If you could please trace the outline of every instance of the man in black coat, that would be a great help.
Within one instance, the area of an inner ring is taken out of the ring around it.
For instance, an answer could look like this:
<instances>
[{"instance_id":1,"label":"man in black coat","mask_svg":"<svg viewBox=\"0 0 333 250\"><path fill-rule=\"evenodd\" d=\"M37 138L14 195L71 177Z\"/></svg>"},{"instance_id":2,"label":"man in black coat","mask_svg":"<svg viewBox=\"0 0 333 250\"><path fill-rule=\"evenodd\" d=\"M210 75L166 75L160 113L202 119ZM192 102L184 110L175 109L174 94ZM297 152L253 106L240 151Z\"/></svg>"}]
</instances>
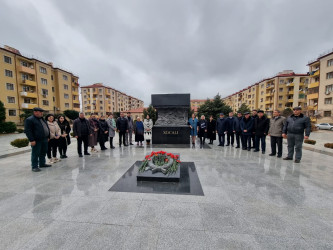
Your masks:
<instances>
[{"instance_id":1,"label":"man in black coat","mask_svg":"<svg viewBox=\"0 0 333 250\"><path fill-rule=\"evenodd\" d=\"M258 114L257 109L253 109L252 112L252 114L253 124L258 117ZM255 148L255 132L253 131L251 136L252 140L252 148ZM254 127L254 124L253 125Z\"/></svg>"},{"instance_id":2,"label":"man in black coat","mask_svg":"<svg viewBox=\"0 0 333 250\"><path fill-rule=\"evenodd\" d=\"M259 110L258 113L258 118L254 120L254 124L255 142L255 148L254 152L259 152L259 145L261 141L261 144L262 154L265 154L266 146L266 137L268 133L269 127L269 120L268 118L264 116L264 112L263 110Z\"/></svg>"},{"instance_id":3,"label":"man in black coat","mask_svg":"<svg viewBox=\"0 0 333 250\"><path fill-rule=\"evenodd\" d=\"M88 144L89 136L92 136L93 131L91 129L89 121L85 118L85 116L83 112L80 112L79 117L80 118L75 119L73 125L73 134L76 139L77 137L77 149L79 156L79 157L83 157L82 152L82 142L84 145L84 155L90 155L88 152Z\"/></svg>"},{"instance_id":4,"label":"man in black coat","mask_svg":"<svg viewBox=\"0 0 333 250\"><path fill-rule=\"evenodd\" d=\"M231 142L231 146L234 146L234 121L235 119L233 115L235 114L233 112L229 112L229 116L230 117L226 118L227 128L227 142L226 146L229 146Z\"/></svg>"},{"instance_id":5,"label":"man in black coat","mask_svg":"<svg viewBox=\"0 0 333 250\"><path fill-rule=\"evenodd\" d=\"M33 115L29 117L25 120L24 129L26 135L30 142L32 148L31 155L31 166L33 172L37 172L41 171L40 168L47 167L51 167L51 165L47 164L45 158L47 152L48 146L48 141L50 134L50 132L47 124L43 117L44 110L38 107L33 109Z\"/></svg>"},{"instance_id":6,"label":"man in black coat","mask_svg":"<svg viewBox=\"0 0 333 250\"><path fill-rule=\"evenodd\" d=\"M293 110L293 115L287 118L283 128L283 132L282 137L287 138L288 148L288 156L283 160L293 160L294 150L296 154L295 157L295 163L300 163L302 155L302 145L304 139L308 139L311 131L311 123L309 118L301 113L302 110L301 107L295 107Z\"/></svg>"},{"instance_id":7,"label":"man in black coat","mask_svg":"<svg viewBox=\"0 0 333 250\"><path fill-rule=\"evenodd\" d=\"M116 122L117 131L119 132L119 146L121 147L123 141L124 146L128 146L128 144L126 144L126 133L130 132L129 131L129 128L128 119L125 117L123 112L121 112L119 117Z\"/></svg>"},{"instance_id":8,"label":"man in black coat","mask_svg":"<svg viewBox=\"0 0 333 250\"><path fill-rule=\"evenodd\" d=\"M219 145L217 146L221 146L224 147L225 137L226 132L227 134L227 123L223 113L220 113L220 118L217 119L217 131L219 139Z\"/></svg>"},{"instance_id":9,"label":"man in black coat","mask_svg":"<svg viewBox=\"0 0 333 250\"><path fill-rule=\"evenodd\" d=\"M242 119L242 114L239 110L239 112L237 112L237 116L234 120L234 126L233 124L234 131L233 131L236 136L236 144L237 144L236 148L240 148L240 142L242 146L242 148L244 147L243 144L242 129L241 131L240 123Z\"/></svg>"}]
</instances>

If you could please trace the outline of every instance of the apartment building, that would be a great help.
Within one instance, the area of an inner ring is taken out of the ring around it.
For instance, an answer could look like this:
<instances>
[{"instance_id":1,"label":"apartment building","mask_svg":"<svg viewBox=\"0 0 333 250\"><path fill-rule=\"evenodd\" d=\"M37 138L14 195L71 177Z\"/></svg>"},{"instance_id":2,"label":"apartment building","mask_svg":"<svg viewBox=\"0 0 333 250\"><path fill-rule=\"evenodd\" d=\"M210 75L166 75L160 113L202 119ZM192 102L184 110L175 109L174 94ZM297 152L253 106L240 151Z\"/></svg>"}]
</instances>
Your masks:
<instances>
[{"instance_id":1,"label":"apartment building","mask_svg":"<svg viewBox=\"0 0 333 250\"><path fill-rule=\"evenodd\" d=\"M194 110L195 113L197 113L199 107L204 104L207 100L211 100L212 102L212 99L194 99L190 100L191 111L192 110Z\"/></svg>"},{"instance_id":2,"label":"apartment building","mask_svg":"<svg viewBox=\"0 0 333 250\"><path fill-rule=\"evenodd\" d=\"M306 74L297 74L290 70L284 70L286 71L280 72L273 77L267 78L260 81L244 89L222 99L236 112L244 102L251 109L263 109L270 118L273 110L276 109L282 110L286 108L291 108L295 106L300 106L305 110L307 107L306 99L307 89L310 77Z\"/></svg>"},{"instance_id":3,"label":"apartment building","mask_svg":"<svg viewBox=\"0 0 333 250\"><path fill-rule=\"evenodd\" d=\"M48 113L53 113L58 114L67 109L72 109L80 111L79 93L78 90L79 86L78 81L79 78L72 73L62 69L54 67L52 63L43 62L34 58L27 57L21 54L19 50L5 45L0 47L0 74L4 75L0 79L0 100L3 102L6 109L6 121L11 121L18 124L22 123L20 116L26 109L30 110L37 106L43 108Z\"/></svg>"},{"instance_id":4,"label":"apartment building","mask_svg":"<svg viewBox=\"0 0 333 250\"><path fill-rule=\"evenodd\" d=\"M332 51L321 54L317 59L313 60L308 63L309 68L310 82L308 93L308 105L309 113L311 120L316 122L321 123L333 122L333 118L332 114L333 108L333 100L332 102L333 94L333 49Z\"/></svg>"},{"instance_id":5,"label":"apartment building","mask_svg":"<svg viewBox=\"0 0 333 250\"><path fill-rule=\"evenodd\" d=\"M91 85L81 87L82 108L86 115L93 113L99 115L103 115L115 112L120 112L128 110L136 109L144 107L144 102L137 98L130 96L111 87L105 86L101 83L96 83Z\"/></svg>"}]
</instances>

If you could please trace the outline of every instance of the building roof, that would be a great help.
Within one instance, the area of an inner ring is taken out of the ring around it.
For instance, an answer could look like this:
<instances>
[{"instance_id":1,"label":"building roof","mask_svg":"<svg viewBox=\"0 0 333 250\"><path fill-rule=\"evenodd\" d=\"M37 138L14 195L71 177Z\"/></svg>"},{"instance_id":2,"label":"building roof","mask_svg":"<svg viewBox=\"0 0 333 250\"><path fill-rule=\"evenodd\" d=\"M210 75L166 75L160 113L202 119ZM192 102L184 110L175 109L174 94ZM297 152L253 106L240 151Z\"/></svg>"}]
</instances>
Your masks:
<instances>
[{"instance_id":1,"label":"building roof","mask_svg":"<svg viewBox=\"0 0 333 250\"><path fill-rule=\"evenodd\" d=\"M189 100L192 102L203 102L208 101L206 100L208 99L211 100L213 100L208 98L207 98L207 99L193 99Z\"/></svg>"},{"instance_id":2,"label":"building roof","mask_svg":"<svg viewBox=\"0 0 333 250\"><path fill-rule=\"evenodd\" d=\"M133 109L126 111L122 111L125 113L129 112L132 113L143 113L143 110L147 108L142 107L141 108Z\"/></svg>"}]
</instances>

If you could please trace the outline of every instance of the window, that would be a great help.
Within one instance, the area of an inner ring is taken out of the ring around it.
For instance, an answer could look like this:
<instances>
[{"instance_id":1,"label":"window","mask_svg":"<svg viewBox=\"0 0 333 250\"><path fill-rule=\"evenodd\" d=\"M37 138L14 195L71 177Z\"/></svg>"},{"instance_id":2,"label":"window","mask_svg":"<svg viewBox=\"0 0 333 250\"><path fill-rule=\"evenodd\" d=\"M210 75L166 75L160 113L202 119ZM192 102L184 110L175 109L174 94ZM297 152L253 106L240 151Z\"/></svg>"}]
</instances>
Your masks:
<instances>
[{"instance_id":1,"label":"window","mask_svg":"<svg viewBox=\"0 0 333 250\"><path fill-rule=\"evenodd\" d=\"M333 72L330 72L326 74L326 79L332 79L333 77Z\"/></svg>"},{"instance_id":2,"label":"window","mask_svg":"<svg viewBox=\"0 0 333 250\"><path fill-rule=\"evenodd\" d=\"M265 94L264 93L264 91L261 91L261 95Z\"/></svg>"},{"instance_id":3,"label":"window","mask_svg":"<svg viewBox=\"0 0 333 250\"><path fill-rule=\"evenodd\" d=\"M49 101L47 100L43 100L42 103L42 105L47 106L49 106Z\"/></svg>"},{"instance_id":4,"label":"window","mask_svg":"<svg viewBox=\"0 0 333 250\"><path fill-rule=\"evenodd\" d=\"M4 62L9 64L13 64L12 63L11 57L5 56L4 57Z\"/></svg>"},{"instance_id":5,"label":"window","mask_svg":"<svg viewBox=\"0 0 333 250\"><path fill-rule=\"evenodd\" d=\"M68 76L64 75L63 76L63 80L67 80L66 81L68 80Z\"/></svg>"},{"instance_id":6,"label":"window","mask_svg":"<svg viewBox=\"0 0 333 250\"><path fill-rule=\"evenodd\" d=\"M14 90L14 84L10 83L6 83L6 89L9 90Z\"/></svg>"},{"instance_id":7,"label":"window","mask_svg":"<svg viewBox=\"0 0 333 250\"><path fill-rule=\"evenodd\" d=\"M99 93L102 93L102 89L99 89Z\"/></svg>"},{"instance_id":8,"label":"window","mask_svg":"<svg viewBox=\"0 0 333 250\"><path fill-rule=\"evenodd\" d=\"M65 103L65 108L69 108L69 103Z\"/></svg>"},{"instance_id":9,"label":"window","mask_svg":"<svg viewBox=\"0 0 333 250\"><path fill-rule=\"evenodd\" d=\"M325 98L324 101L325 104L332 104L332 97L330 98Z\"/></svg>"},{"instance_id":10,"label":"window","mask_svg":"<svg viewBox=\"0 0 333 250\"><path fill-rule=\"evenodd\" d=\"M279 88L279 92L283 92L283 88Z\"/></svg>"},{"instance_id":11,"label":"window","mask_svg":"<svg viewBox=\"0 0 333 250\"><path fill-rule=\"evenodd\" d=\"M261 88L264 88L264 84L263 85L262 83Z\"/></svg>"},{"instance_id":12,"label":"window","mask_svg":"<svg viewBox=\"0 0 333 250\"><path fill-rule=\"evenodd\" d=\"M23 61L21 61L20 64L25 67L29 67L29 64L27 62Z\"/></svg>"},{"instance_id":13,"label":"window","mask_svg":"<svg viewBox=\"0 0 333 250\"><path fill-rule=\"evenodd\" d=\"M279 103L278 107L281 108L282 107L282 103Z\"/></svg>"},{"instance_id":14,"label":"window","mask_svg":"<svg viewBox=\"0 0 333 250\"><path fill-rule=\"evenodd\" d=\"M280 80L279 84L280 82L280 84L284 84L284 80Z\"/></svg>"},{"instance_id":15,"label":"window","mask_svg":"<svg viewBox=\"0 0 333 250\"><path fill-rule=\"evenodd\" d=\"M327 67L333 66L333 59L331 59L327 61Z\"/></svg>"},{"instance_id":16,"label":"window","mask_svg":"<svg viewBox=\"0 0 333 250\"><path fill-rule=\"evenodd\" d=\"M42 89L42 94L43 96L47 96L48 94L48 90L46 89Z\"/></svg>"},{"instance_id":17,"label":"window","mask_svg":"<svg viewBox=\"0 0 333 250\"><path fill-rule=\"evenodd\" d=\"M10 110L12 109L8 110L9 117L10 116L16 116L16 110Z\"/></svg>"},{"instance_id":18,"label":"window","mask_svg":"<svg viewBox=\"0 0 333 250\"><path fill-rule=\"evenodd\" d=\"M52 74L51 77L52 82L54 79Z\"/></svg>"},{"instance_id":19,"label":"window","mask_svg":"<svg viewBox=\"0 0 333 250\"><path fill-rule=\"evenodd\" d=\"M40 66L40 73L47 74L47 69L44 67ZM53 79L52 78L52 80L53 80Z\"/></svg>"},{"instance_id":20,"label":"window","mask_svg":"<svg viewBox=\"0 0 333 250\"><path fill-rule=\"evenodd\" d=\"M43 85L47 85L47 79L41 78L41 82Z\"/></svg>"},{"instance_id":21,"label":"window","mask_svg":"<svg viewBox=\"0 0 333 250\"><path fill-rule=\"evenodd\" d=\"M103 101L100 101L100 104L103 104Z\"/></svg>"},{"instance_id":22,"label":"window","mask_svg":"<svg viewBox=\"0 0 333 250\"><path fill-rule=\"evenodd\" d=\"M55 102L55 97L53 97L53 102Z\"/></svg>"},{"instance_id":23,"label":"window","mask_svg":"<svg viewBox=\"0 0 333 250\"><path fill-rule=\"evenodd\" d=\"M68 85L64 84L64 89L67 90L68 90Z\"/></svg>"},{"instance_id":24,"label":"window","mask_svg":"<svg viewBox=\"0 0 333 250\"><path fill-rule=\"evenodd\" d=\"M103 110L103 107L100 107L100 110Z\"/></svg>"},{"instance_id":25,"label":"window","mask_svg":"<svg viewBox=\"0 0 333 250\"><path fill-rule=\"evenodd\" d=\"M29 78L30 77L26 74L22 73L21 76L22 80L28 80Z\"/></svg>"},{"instance_id":26,"label":"window","mask_svg":"<svg viewBox=\"0 0 333 250\"><path fill-rule=\"evenodd\" d=\"M65 99L69 99L69 95L68 94L64 94L64 97Z\"/></svg>"},{"instance_id":27,"label":"window","mask_svg":"<svg viewBox=\"0 0 333 250\"><path fill-rule=\"evenodd\" d=\"M10 103L15 103L15 97L13 97L7 96L7 102Z\"/></svg>"},{"instance_id":28,"label":"window","mask_svg":"<svg viewBox=\"0 0 333 250\"><path fill-rule=\"evenodd\" d=\"M24 103L32 103L30 98L24 98Z\"/></svg>"},{"instance_id":29,"label":"window","mask_svg":"<svg viewBox=\"0 0 333 250\"><path fill-rule=\"evenodd\" d=\"M309 79L307 79L309 78L305 79L305 84L308 84L309 83Z\"/></svg>"},{"instance_id":30,"label":"window","mask_svg":"<svg viewBox=\"0 0 333 250\"><path fill-rule=\"evenodd\" d=\"M87 104L87 101L84 101L84 104Z\"/></svg>"},{"instance_id":31,"label":"window","mask_svg":"<svg viewBox=\"0 0 333 250\"><path fill-rule=\"evenodd\" d=\"M263 98L261 98L260 102L263 102Z\"/></svg>"},{"instance_id":32,"label":"window","mask_svg":"<svg viewBox=\"0 0 333 250\"><path fill-rule=\"evenodd\" d=\"M283 100L283 96L279 96L279 100Z\"/></svg>"},{"instance_id":33,"label":"window","mask_svg":"<svg viewBox=\"0 0 333 250\"><path fill-rule=\"evenodd\" d=\"M331 117L331 111L324 111L324 117Z\"/></svg>"},{"instance_id":34,"label":"window","mask_svg":"<svg viewBox=\"0 0 333 250\"><path fill-rule=\"evenodd\" d=\"M332 92L333 90L333 84L329 85L327 85L325 89L325 93Z\"/></svg>"},{"instance_id":35,"label":"window","mask_svg":"<svg viewBox=\"0 0 333 250\"><path fill-rule=\"evenodd\" d=\"M52 88L52 92L55 92L55 90L53 86Z\"/></svg>"},{"instance_id":36,"label":"window","mask_svg":"<svg viewBox=\"0 0 333 250\"><path fill-rule=\"evenodd\" d=\"M5 76L9 77L13 77L13 74L11 70L5 70Z\"/></svg>"},{"instance_id":37,"label":"window","mask_svg":"<svg viewBox=\"0 0 333 250\"><path fill-rule=\"evenodd\" d=\"M100 95L99 94L99 98L102 98L104 96Z\"/></svg>"},{"instance_id":38,"label":"window","mask_svg":"<svg viewBox=\"0 0 333 250\"><path fill-rule=\"evenodd\" d=\"M33 93L34 91L34 89L32 87L28 86L22 86L22 90L25 92L29 92L29 91Z\"/></svg>"}]
</instances>

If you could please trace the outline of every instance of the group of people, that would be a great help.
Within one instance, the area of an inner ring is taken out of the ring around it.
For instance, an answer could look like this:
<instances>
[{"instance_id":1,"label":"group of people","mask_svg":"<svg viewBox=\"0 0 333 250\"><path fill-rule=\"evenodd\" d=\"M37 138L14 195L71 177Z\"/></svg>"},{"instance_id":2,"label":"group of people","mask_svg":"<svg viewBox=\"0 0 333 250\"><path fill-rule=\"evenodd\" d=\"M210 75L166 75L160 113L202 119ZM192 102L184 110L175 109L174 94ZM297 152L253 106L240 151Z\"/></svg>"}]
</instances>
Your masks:
<instances>
[{"instance_id":1,"label":"group of people","mask_svg":"<svg viewBox=\"0 0 333 250\"><path fill-rule=\"evenodd\" d=\"M123 111L116 121L111 113L107 118L103 115L98 118L93 114L87 120L84 113L80 112L78 118L73 121L73 135L77 140L77 151L80 158L84 155L90 155L87 148L91 147L91 153L97 152L96 146L99 143L101 150L106 150L105 142L109 141L110 149L114 149L113 140L117 131L119 134L119 147L133 145L132 140L132 134L135 134L135 140L138 146L142 146L145 139L148 146L152 137L152 131L153 123L148 114L142 123L140 116L134 122L129 111L126 117ZM50 167L55 163L61 161L61 159L66 158L67 147L71 142L70 135L71 127L69 123L62 114L56 118L54 114L48 114L44 120L43 115L44 109L37 107L33 109L33 114L25 120L24 126L26 135L32 148L31 159L31 163L32 171L37 172L42 170L39 168ZM46 164L46 154L50 162ZM59 150L60 159L56 155ZM82 143L83 145L83 154L82 151Z\"/></svg>"},{"instance_id":2,"label":"group of people","mask_svg":"<svg viewBox=\"0 0 333 250\"><path fill-rule=\"evenodd\" d=\"M270 156L282 157L282 150L283 138L287 138L288 148L288 155L283 160L292 160L295 152L295 163L299 163L302 156L302 144L304 139L308 139L311 131L311 126L310 119L301 113L301 107L294 107L292 115L287 118L281 116L280 110L274 110L272 119L268 119L265 115L263 110L252 110L252 117L249 112L242 113L238 111L236 118L233 112L229 112L228 117L225 117L223 113L220 113L219 118L215 121L211 115L208 122L203 114L199 120L193 114L188 123L191 129L192 144L195 144L196 136L200 137L200 146L202 147L205 143L206 138L210 140L209 144L213 144L217 133L219 142L218 146L224 147L229 145L234 146L236 138L236 148L241 148L249 151L254 147L254 152L259 152L261 148L262 155L266 152L266 135L270 136L271 146L271 151ZM225 138L227 141L225 145Z\"/></svg>"},{"instance_id":3,"label":"group of people","mask_svg":"<svg viewBox=\"0 0 333 250\"><path fill-rule=\"evenodd\" d=\"M267 118L262 110L253 110L251 117L249 112L242 113L238 112L236 118L233 112L229 112L228 117L221 113L216 121L211 115L208 122L203 114L199 120L193 115L188 121L191 131L192 143L194 146L197 135L200 139L200 144L202 148L206 138L210 140L209 144L213 144L217 134L219 142L218 146L222 147L236 144L236 148L241 148L250 151L252 147L256 153L260 151L265 155L266 147L266 135L270 136L271 146L271 152L270 156L282 157L282 148L283 138L287 138L288 148L288 155L283 160L292 160L295 152L295 163L299 163L302 156L302 144L304 139L308 139L311 131L311 126L310 119L301 113L301 107L294 107L292 115L286 118L281 115L279 110L275 110L271 119ZM117 131L119 134L119 147L133 145L132 140L132 134L135 134L135 141L138 146L142 146L144 139L149 146L152 136L153 120L147 115L143 122L139 116L134 122L131 113L127 113L127 117L122 111L116 121L111 113L107 118L102 115L98 119L93 113L89 119L85 119L85 114L81 112L78 118L74 120L73 127L73 135L77 140L77 151L80 158L84 155L90 155L87 148L91 146L91 152L97 152L96 146L99 142L101 150L106 150L105 142L109 141L110 149L114 149L113 140ZM33 115L26 119L25 124L25 133L32 147L31 160L32 171L37 172L41 171L40 168L48 167L66 157L67 147L71 142L70 137L71 128L69 123L63 115L59 115L56 120L54 114L48 114L44 120L43 115L44 110L38 107L33 109ZM49 160L48 165L45 158L46 154ZM60 159L56 157L59 150ZM84 150L82 154L82 143ZM225 146L225 136L227 141Z\"/></svg>"}]
</instances>

